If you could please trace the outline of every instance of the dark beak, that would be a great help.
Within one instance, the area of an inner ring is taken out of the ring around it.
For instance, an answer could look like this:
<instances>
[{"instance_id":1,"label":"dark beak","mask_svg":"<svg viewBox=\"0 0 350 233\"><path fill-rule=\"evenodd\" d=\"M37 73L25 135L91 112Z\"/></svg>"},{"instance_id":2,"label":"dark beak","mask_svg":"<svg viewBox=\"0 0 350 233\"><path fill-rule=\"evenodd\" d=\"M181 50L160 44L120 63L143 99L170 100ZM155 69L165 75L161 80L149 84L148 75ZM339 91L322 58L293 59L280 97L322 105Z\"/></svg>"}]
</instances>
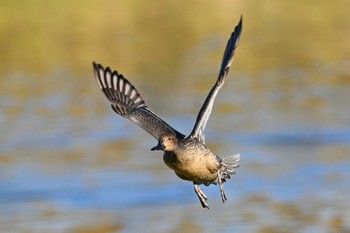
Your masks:
<instances>
[{"instance_id":1,"label":"dark beak","mask_svg":"<svg viewBox=\"0 0 350 233\"><path fill-rule=\"evenodd\" d=\"M162 142L158 142L158 145L150 149L153 151L156 150L164 150L165 148L164 144Z\"/></svg>"}]
</instances>

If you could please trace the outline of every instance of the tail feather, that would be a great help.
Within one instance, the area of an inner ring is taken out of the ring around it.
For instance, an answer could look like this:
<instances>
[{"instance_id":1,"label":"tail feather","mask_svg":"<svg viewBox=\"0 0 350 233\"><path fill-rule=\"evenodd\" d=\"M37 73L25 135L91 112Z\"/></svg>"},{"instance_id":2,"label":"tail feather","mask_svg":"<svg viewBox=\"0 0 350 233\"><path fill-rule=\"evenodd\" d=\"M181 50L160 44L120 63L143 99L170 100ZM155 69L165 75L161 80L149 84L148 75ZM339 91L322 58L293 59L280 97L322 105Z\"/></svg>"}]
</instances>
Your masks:
<instances>
[{"instance_id":1,"label":"tail feather","mask_svg":"<svg viewBox=\"0 0 350 233\"><path fill-rule=\"evenodd\" d=\"M230 179L232 175L236 173L235 168L239 168L240 154L236 154L226 158L221 159L219 171L221 174L222 183L226 181L226 179Z\"/></svg>"}]
</instances>

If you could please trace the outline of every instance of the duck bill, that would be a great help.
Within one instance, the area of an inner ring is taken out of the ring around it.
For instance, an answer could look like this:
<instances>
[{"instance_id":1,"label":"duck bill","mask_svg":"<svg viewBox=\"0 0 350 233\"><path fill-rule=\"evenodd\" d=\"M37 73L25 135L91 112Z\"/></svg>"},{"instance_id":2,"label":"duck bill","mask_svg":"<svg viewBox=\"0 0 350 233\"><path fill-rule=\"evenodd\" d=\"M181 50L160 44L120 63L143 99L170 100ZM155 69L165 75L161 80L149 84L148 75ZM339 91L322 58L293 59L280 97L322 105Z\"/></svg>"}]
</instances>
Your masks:
<instances>
[{"instance_id":1,"label":"duck bill","mask_svg":"<svg viewBox=\"0 0 350 233\"><path fill-rule=\"evenodd\" d=\"M158 142L158 145L150 149L153 151L156 150L164 150L165 148L164 144L162 142Z\"/></svg>"}]
</instances>

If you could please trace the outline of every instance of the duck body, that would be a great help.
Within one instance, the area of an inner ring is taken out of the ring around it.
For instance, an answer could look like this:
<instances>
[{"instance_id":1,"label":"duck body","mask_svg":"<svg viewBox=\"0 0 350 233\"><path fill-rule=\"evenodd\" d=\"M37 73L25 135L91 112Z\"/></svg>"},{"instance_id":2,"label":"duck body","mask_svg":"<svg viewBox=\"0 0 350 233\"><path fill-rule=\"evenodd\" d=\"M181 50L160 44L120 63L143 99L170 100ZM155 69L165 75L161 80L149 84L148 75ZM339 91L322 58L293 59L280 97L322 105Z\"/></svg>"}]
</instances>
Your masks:
<instances>
[{"instance_id":1,"label":"duck body","mask_svg":"<svg viewBox=\"0 0 350 233\"><path fill-rule=\"evenodd\" d=\"M207 186L213 183L217 184L217 172L219 168L219 158L215 155L203 144L199 143L195 137L191 139L186 139L182 141L179 141L179 147L174 151L165 151L163 157L164 162L169 168L173 170L178 177L185 180L191 181L197 184L203 184Z\"/></svg>"}]
</instances>

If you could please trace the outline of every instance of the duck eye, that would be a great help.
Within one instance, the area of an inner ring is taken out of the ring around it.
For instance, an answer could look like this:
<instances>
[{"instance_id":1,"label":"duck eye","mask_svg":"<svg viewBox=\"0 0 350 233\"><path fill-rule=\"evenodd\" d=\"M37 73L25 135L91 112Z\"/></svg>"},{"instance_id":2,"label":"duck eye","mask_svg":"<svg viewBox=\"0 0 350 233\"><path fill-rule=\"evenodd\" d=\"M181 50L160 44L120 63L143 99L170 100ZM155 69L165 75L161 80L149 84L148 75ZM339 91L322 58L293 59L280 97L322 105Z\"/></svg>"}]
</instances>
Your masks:
<instances>
[{"instance_id":1,"label":"duck eye","mask_svg":"<svg viewBox=\"0 0 350 233\"><path fill-rule=\"evenodd\" d=\"M171 138L169 136L168 140L171 141Z\"/></svg>"}]
</instances>

